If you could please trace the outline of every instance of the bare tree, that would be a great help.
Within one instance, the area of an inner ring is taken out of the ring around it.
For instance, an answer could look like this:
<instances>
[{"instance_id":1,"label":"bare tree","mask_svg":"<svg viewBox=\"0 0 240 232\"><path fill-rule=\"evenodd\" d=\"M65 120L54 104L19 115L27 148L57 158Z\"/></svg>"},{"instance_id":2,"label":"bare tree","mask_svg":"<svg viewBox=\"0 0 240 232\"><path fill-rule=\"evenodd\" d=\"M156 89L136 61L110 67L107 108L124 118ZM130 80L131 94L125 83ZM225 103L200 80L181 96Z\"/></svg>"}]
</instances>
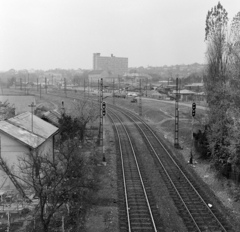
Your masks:
<instances>
[{"instance_id":1,"label":"bare tree","mask_svg":"<svg viewBox=\"0 0 240 232\"><path fill-rule=\"evenodd\" d=\"M88 99L82 99L84 100L80 100L73 102L74 108L71 113L71 115L76 118L75 119L79 127L79 138L83 143L85 138L87 125L91 124L97 120L99 116L99 109L97 105L92 101L86 100Z\"/></svg>"},{"instance_id":2,"label":"bare tree","mask_svg":"<svg viewBox=\"0 0 240 232\"><path fill-rule=\"evenodd\" d=\"M91 190L92 185L92 181L89 179L91 171L86 164L86 162L80 152L76 142L69 143L69 141L61 145L60 151L56 153L54 157L48 154L29 153L25 157L21 158L19 167L26 183L31 186L39 200L39 203L37 209L36 214L40 219L43 231L47 232L53 218L62 208L64 204L68 204L68 214L73 205L77 204L76 199L83 198L83 194Z\"/></svg>"}]
</instances>

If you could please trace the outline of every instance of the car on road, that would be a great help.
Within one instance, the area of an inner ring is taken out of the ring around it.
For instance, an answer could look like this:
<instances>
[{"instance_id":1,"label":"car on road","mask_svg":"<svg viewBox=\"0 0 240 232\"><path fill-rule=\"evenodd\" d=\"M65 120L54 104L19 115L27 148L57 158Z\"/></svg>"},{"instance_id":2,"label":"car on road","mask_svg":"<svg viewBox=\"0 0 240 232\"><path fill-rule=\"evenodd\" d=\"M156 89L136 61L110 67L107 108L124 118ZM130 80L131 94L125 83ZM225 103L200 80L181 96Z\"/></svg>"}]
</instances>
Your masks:
<instances>
[{"instance_id":1,"label":"car on road","mask_svg":"<svg viewBox=\"0 0 240 232\"><path fill-rule=\"evenodd\" d=\"M139 95L135 92L130 92L126 95L131 96L137 97Z\"/></svg>"}]
</instances>

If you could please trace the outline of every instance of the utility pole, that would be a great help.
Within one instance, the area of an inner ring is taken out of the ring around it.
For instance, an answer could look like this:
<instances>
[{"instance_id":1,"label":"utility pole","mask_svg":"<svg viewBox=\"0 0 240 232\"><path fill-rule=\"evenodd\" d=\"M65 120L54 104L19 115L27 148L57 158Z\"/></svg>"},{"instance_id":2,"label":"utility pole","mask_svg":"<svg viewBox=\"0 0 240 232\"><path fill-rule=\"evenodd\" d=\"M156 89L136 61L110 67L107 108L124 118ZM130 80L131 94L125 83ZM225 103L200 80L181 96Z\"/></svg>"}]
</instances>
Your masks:
<instances>
[{"instance_id":1,"label":"utility pole","mask_svg":"<svg viewBox=\"0 0 240 232\"><path fill-rule=\"evenodd\" d=\"M22 90L22 78L20 78L20 90Z\"/></svg>"},{"instance_id":2,"label":"utility pole","mask_svg":"<svg viewBox=\"0 0 240 232\"><path fill-rule=\"evenodd\" d=\"M35 106L33 102L29 105L27 106L31 107L32 117L32 126L31 124L32 131L33 133L33 118L34 108L36 105Z\"/></svg>"},{"instance_id":3,"label":"utility pole","mask_svg":"<svg viewBox=\"0 0 240 232\"><path fill-rule=\"evenodd\" d=\"M113 104L115 104L115 91L114 93L115 85L115 79L113 77Z\"/></svg>"},{"instance_id":4,"label":"utility pole","mask_svg":"<svg viewBox=\"0 0 240 232\"><path fill-rule=\"evenodd\" d=\"M100 102L100 87L99 78L98 81L98 102Z\"/></svg>"},{"instance_id":5,"label":"utility pole","mask_svg":"<svg viewBox=\"0 0 240 232\"><path fill-rule=\"evenodd\" d=\"M37 92L38 90L38 77L37 79Z\"/></svg>"},{"instance_id":6,"label":"utility pole","mask_svg":"<svg viewBox=\"0 0 240 232\"><path fill-rule=\"evenodd\" d=\"M146 94L145 94L147 98L147 92L148 82L148 78L146 78Z\"/></svg>"},{"instance_id":7,"label":"utility pole","mask_svg":"<svg viewBox=\"0 0 240 232\"><path fill-rule=\"evenodd\" d=\"M66 86L66 78L64 78L64 87L65 97L67 97Z\"/></svg>"},{"instance_id":8,"label":"utility pole","mask_svg":"<svg viewBox=\"0 0 240 232\"><path fill-rule=\"evenodd\" d=\"M45 92L47 95L47 78L45 76Z\"/></svg>"},{"instance_id":9,"label":"utility pole","mask_svg":"<svg viewBox=\"0 0 240 232\"><path fill-rule=\"evenodd\" d=\"M120 78L118 74L118 84L119 94L120 92Z\"/></svg>"},{"instance_id":10,"label":"utility pole","mask_svg":"<svg viewBox=\"0 0 240 232\"><path fill-rule=\"evenodd\" d=\"M180 95L179 93L178 80L178 76L176 79L176 91L175 106L175 130L174 143L174 147L176 148L180 148L179 141L179 103L178 105Z\"/></svg>"},{"instance_id":11,"label":"utility pole","mask_svg":"<svg viewBox=\"0 0 240 232\"><path fill-rule=\"evenodd\" d=\"M85 77L84 79L84 99L85 97Z\"/></svg>"},{"instance_id":12,"label":"utility pole","mask_svg":"<svg viewBox=\"0 0 240 232\"><path fill-rule=\"evenodd\" d=\"M41 82L39 88L40 86L40 100L41 98Z\"/></svg>"},{"instance_id":13,"label":"utility pole","mask_svg":"<svg viewBox=\"0 0 240 232\"><path fill-rule=\"evenodd\" d=\"M27 81L25 76L25 95L27 95Z\"/></svg>"},{"instance_id":14,"label":"utility pole","mask_svg":"<svg viewBox=\"0 0 240 232\"><path fill-rule=\"evenodd\" d=\"M88 79L88 99L89 97L89 90L90 84L89 77Z\"/></svg>"},{"instance_id":15,"label":"utility pole","mask_svg":"<svg viewBox=\"0 0 240 232\"><path fill-rule=\"evenodd\" d=\"M92 93L92 77L90 80L90 90Z\"/></svg>"},{"instance_id":16,"label":"utility pole","mask_svg":"<svg viewBox=\"0 0 240 232\"><path fill-rule=\"evenodd\" d=\"M128 87L126 82L127 82L125 78L125 88L126 98L128 98Z\"/></svg>"},{"instance_id":17,"label":"utility pole","mask_svg":"<svg viewBox=\"0 0 240 232\"><path fill-rule=\"evenodd\" d=\"M139 79L139 86L140 84L139 89L140 87L139 94L139 116L142 116L142 99L141 94L142 96L141 85L141 79Z\"/></svg>"}]
</instances>

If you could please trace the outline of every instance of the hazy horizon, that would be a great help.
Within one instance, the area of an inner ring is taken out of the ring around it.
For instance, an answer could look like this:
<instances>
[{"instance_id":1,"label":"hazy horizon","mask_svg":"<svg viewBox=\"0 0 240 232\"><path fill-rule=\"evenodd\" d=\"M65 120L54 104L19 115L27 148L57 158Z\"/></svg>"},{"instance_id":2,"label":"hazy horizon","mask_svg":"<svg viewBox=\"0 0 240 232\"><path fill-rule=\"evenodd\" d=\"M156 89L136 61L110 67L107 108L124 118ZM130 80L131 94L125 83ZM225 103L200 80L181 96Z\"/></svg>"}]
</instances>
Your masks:
<instances>
[{"instance_id":1,"label":"hazy horizon","mask_svg":"<svg viewBox=\"0 0 240 232\"><path fill-rule=\"evenodd\" d=\"M128 67L166 66L198 63L205 64L204 56L206 48L204 40L205 34L205 20L208 11L217 4L218 0L207 0L203 1L191 0L168 0L163 1L155 0L114 0L87 0L60 0L2 0L0 4L0 23L1 29L0 36L1 40L0 47L0 71L6 71L12 68L16 70L29 69L37 70L62 69L92 69L93 53L100 53L104 56L128 57ZM221 3L228 13L229 21L240 11L239 0L222 0Z\"/></svg>"}]
</instances>

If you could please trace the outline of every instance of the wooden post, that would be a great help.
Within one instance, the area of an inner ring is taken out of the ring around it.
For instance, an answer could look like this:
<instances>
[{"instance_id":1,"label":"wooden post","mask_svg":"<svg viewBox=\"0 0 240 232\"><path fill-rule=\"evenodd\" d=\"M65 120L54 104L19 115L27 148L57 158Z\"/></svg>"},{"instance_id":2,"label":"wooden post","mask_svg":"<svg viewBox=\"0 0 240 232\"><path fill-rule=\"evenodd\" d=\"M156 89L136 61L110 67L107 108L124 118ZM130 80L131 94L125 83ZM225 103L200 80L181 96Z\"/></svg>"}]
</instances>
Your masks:
<instances>
[{"instance_id":1,"label":"wooden post","mask_svg":"<svg viewBox=\"0 0 240 232\"><path fill-rule=\"evenodd\" d=\"M32 127L32 133L33 131L33 116L34 110L33 110L36 105L35 106L33 102L29 105L27 106L31 107L32 117L32 124L31 129Z\"/></svg>"}]
</instances>

